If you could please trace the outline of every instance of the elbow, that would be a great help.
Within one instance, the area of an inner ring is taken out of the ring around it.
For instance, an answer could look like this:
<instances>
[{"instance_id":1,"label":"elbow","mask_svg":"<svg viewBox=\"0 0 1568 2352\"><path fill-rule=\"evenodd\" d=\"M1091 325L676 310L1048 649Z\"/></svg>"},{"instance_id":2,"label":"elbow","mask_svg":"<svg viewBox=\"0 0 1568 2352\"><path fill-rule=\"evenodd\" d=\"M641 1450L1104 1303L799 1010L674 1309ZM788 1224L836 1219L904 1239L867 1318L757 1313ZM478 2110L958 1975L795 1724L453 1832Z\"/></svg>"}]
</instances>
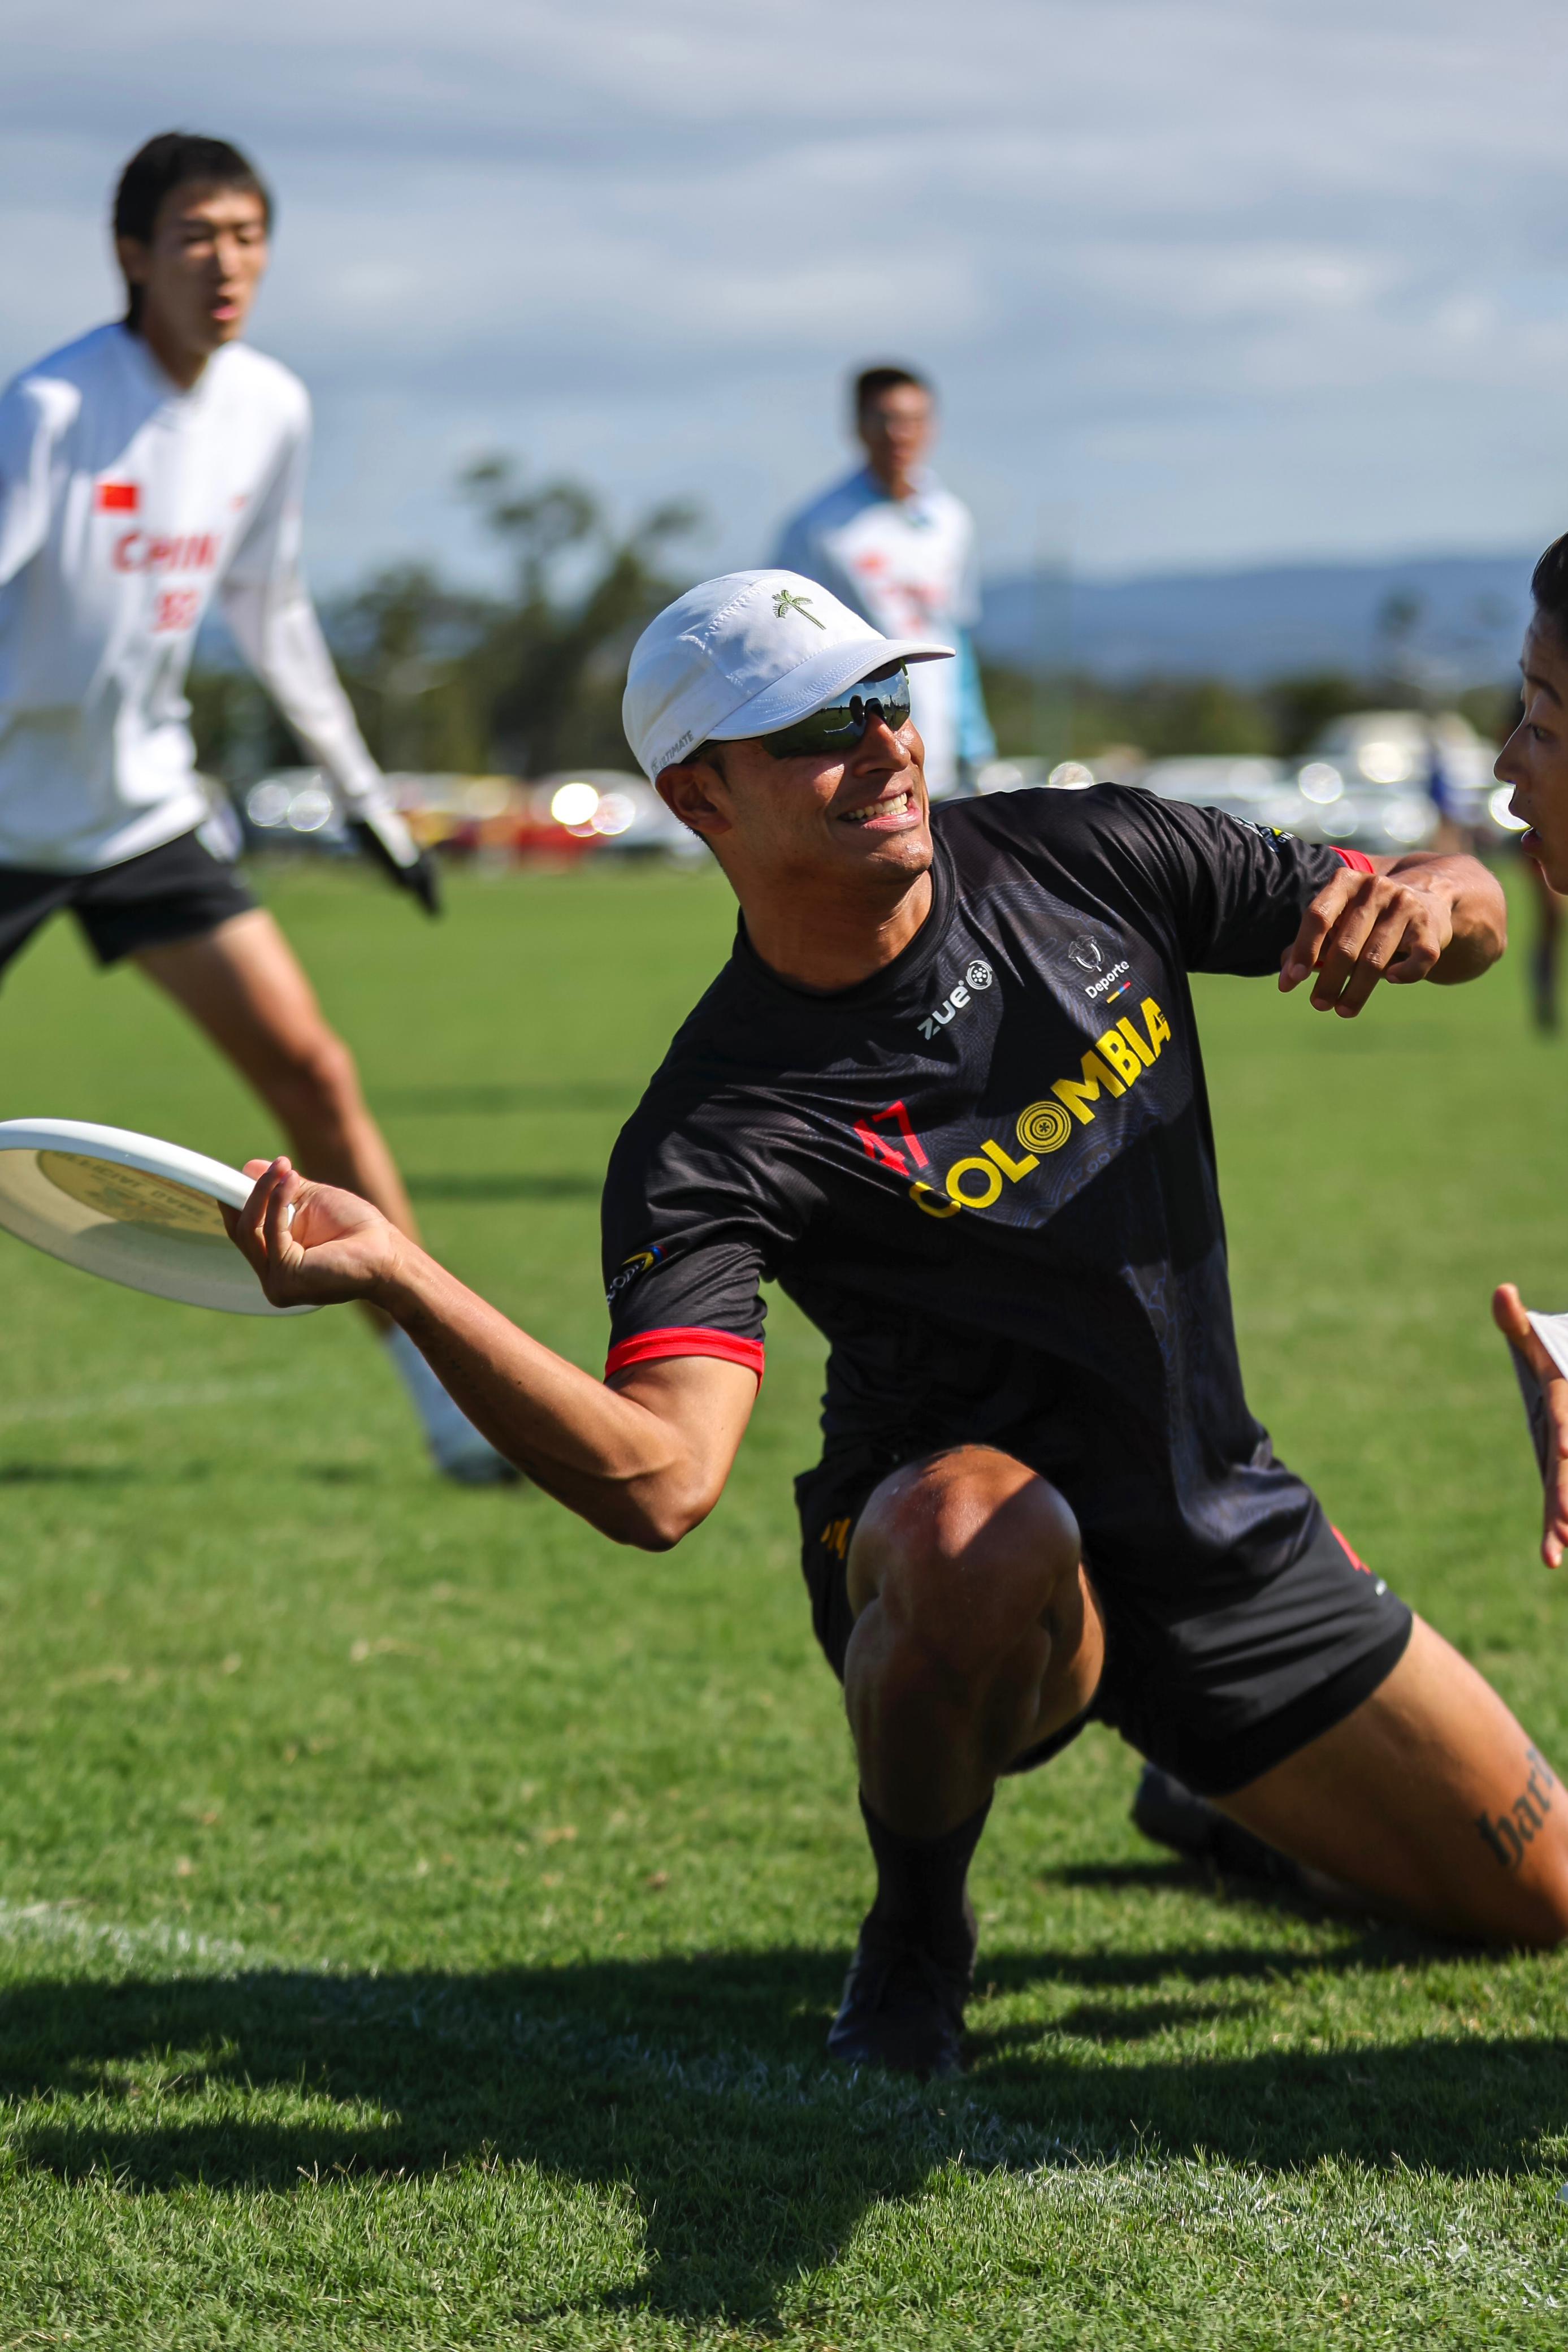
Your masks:
<instances>
[{"instance_id":1,"label":"elbow","mask_svg":"<svg viewBox=\"0 0 1568 2352\"><path fill-rule=\"evenodd\" d=\"M649 1554L661 1554L673 1550L689 1529L644 1520L619 1533L617 1539L625 1545Z\"/></svg>"},{"instance_id":2,"label":"elbow","mask_svg":"<svg viewBox=\"0 0 1568 2352\"><path fill-rule=\"evenodd\" d=\"M701 1488L672 1486L638 1497L623 1526L612 1531L619 1541L650 1553L664 1553L672 1550L707 1517L718 1496Z\"/></svg>"}]
</instances>

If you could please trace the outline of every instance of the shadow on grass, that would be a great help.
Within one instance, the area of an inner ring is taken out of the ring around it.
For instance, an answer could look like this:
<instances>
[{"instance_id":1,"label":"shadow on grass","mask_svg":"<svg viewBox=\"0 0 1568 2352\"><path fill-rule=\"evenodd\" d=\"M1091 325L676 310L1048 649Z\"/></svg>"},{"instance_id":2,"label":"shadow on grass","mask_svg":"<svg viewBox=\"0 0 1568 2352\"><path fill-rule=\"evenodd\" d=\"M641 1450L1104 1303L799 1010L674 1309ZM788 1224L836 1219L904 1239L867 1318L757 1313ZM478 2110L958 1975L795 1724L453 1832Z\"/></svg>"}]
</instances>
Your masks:
<instances>
[{"instance_id":1,"label":"shadow on grass","mask_svg":"<svg viewBox=\"0 0 1568 2352\"><path fill-rule=\"evenodd\" d=\"M831 2261L870 2206L915 2197L943 2165L1029 2172L1154 2151L1295 2168L1326 2157L1470 2175L1531 2168L1541 2136L1568 2115L1568 2041L1437 2040L1337 2053L1272 2050L1235 2056L1149 2055L1139 2045L1171 2026L1239 2014L1247 2000L1171 2000L1171 1981L1262 1980L1312 1971L1410 1973L1436 1956L1411 1938L1371 1934L1333 1950L1173 1948L1142 1954L999 1954L988 1970L998 1991L1164 1988L1144 2003L1082 2000L1055 2021L979 2032L970 2080L925 2088L871 2073L855 2077L824 2064L821 2037L836 1995L842 1956L793 1948L472 1974L322 1975L270 1971L168 1980L29 1981L0 1997L0 2095L46 2105L11 2126L15 2160L68 2179L109 2176L128 2194L164 2191L182 2182L287 2192L330 2174L431 2175L467 2160L528 2161L562 2180L632 2190L645 2225L645 2272L626 2299L679 2316L767 2322L799 2275ZM150 2095L128 2069L178 2069L163 2089ZM278 2093L299 2099L298 2120L278 2116Z\"/></svg>"},{"instance_id":2,"label":"shadow on grass","mask_svg":"<svg viewBox=\"0 0 1568 2352\"><path fill-rule=\"evenodd\" d=\"M1042 1887L1060 1886L1102 1890L1149 1892L1167 1888L1190 1886L1202 1874L1191 1861L1167 1856L1114 1863L1066 1865L1040 1874L1039 1883Z\"/></svg>"},{"instance_id":3,"label":"shadow on grass","mask_svg":"<svg viewBox=\"0 0 1568 2352\"><path fill-rule=\"evenodd\" d=\"M411 1198L416 1201L480 1203L598 1198L602 1189L602 1176L571 1171L549 1171L532 1173L485 1172L407 1175L404 1181Z\"/></svg>"},{"instance_id":4,"label":"shadow on grass","mask_svg":"<svg viewBox=\"0 0 1568 2352\"><path fill-rule=\"evenodd\" d=\"M48 1485L123 1485L143 1475L129 1465L74 1465L27 1461L0 1465L0 1487L13 1486Z\"/></svg>"}]
</instances>

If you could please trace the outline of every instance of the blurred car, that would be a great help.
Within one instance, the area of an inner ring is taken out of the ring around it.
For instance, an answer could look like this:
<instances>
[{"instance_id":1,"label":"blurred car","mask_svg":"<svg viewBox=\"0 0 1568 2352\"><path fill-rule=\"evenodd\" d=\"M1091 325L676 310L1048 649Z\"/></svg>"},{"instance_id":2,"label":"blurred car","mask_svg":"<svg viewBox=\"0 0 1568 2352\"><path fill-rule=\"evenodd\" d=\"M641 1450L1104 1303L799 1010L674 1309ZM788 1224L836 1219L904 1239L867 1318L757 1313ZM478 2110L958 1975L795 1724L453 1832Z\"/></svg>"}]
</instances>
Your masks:
<instances>
[{"instance_id":1,"label":"blurred car","mask_svg":"<svg viewBox=\"0 0 1568 2352\"><path fill-rule=\"evenodd\" d=\"M1047 784L1051 765L1045 759L1023 755L1015 757L998 758L980 764L974 772L974 790L977 794L983 795L1035 788Z\"/></svg>"},{"instance_id":2,"label":"blurred car","mask_svg":"<svg viewBox=\"0 0 1568 2352\"><path fill-rule=\"evenodd\" d=\"M1446 818L1486 846L1522 828L1507 814L1508 790L1498 786L1493 772L1497 748L1485 740L1460 713L1385 710L1349 714L1330 723L1313 744L1297 776L1304 794L1331 815L1328 838L1350 838L1339 829L1341 810L1392 794L1425 798L1437 819Z\"/></svg>"},{"instance_id":3,"label":"blurred car","mask_svg":"<svg viewBox=\"0 0 1568 2352\"><path fill-rule=\"evenodd\" d=\"M1291 794L1284 763L1272 758L1228 755L1186 756L1162 758L1150 762L1137 778L1139 785L1163 798L1218 808L1253 822L1279 823L1282 820L1269 812Z\"/></svg>"},{"instance_id":4,"label":"blurred car","mask_svg":"<svg viewBox=\"0 0 1568 2352\"><path fill-rule=\"evenodd\" d=\"M656 851L683 857L702 855L701 844L674 817L643 778L622 771L573 769L529 784L512 777L389 772L384 781L421 846L493 859L539 856L573 860L591 851ZM344 852L351 846L337 797L319 769L299 768L276 772L254 782L239 798L239 812L248 846Z\"/></svg>"},{"instance_id":5,"label":"blurred car","mask_svg":"<svg viewBox=\"0 0 1568 2352\"><path fill-rule=\"evenodd\" d=\"M552 824L571 838L589 843L602 850L636 853L659 852L681 857L703 856L703 843L674 816L653 786L641 775L620 771L577 769L549 777L529 790Z\"/></svg>"},{"instance_id":6,"label":"blurred car","mask_svg":"<svg viewBox=\"0 0 1568 2352\"><path fill-rule=\"evenodd\" d=\"M1330 839L1320 821L1320 813L1304 794L1285 761L1259 756L1177 756L1153 761L1138 780L1142 786L1164 798L1214 807L1243 822L1281 830L1316 843ZM1424 808L1405 810L1399 821L1409 826L1436 831ZM1383 851L1390 850L1391 842L1380 838L1376 845Z\"/></svg>"},{"instance_id":7,"label":"blurred car","mask_svg":"<svg viewBox=\"0 0 1568 2352\"><path fill-rule=\"evenodd\" d=\"M344 852L350 842L334 793L320 769L301 767L276 772L250 785L239 797L238 809L247 847L309 847Z\"/></svg>"},{"instance_id":8,"label":"blurred car","mask_svg":"<svg viewBox=\"0 0 1568 2352\"><path fill-rule=\"evenodd\" d=\"M1367 777L1344 751L1343 768L1317 749L1293 770L1279 761L1259 758L1175 758L1154 761L1139 779L1145 788L1166 797L1218 808L1249 823L1275 827L1308 841L1336 844L1385 856L1428 845L1437 836L1439 811L1420 786Z\"/></svg>"},{"instance_id":9,"label":"blurred car","mask_svg":"<svg viewBox=\"0 0 1568 2352\"><path fill-rule=\"evenodd\" d=\"M1306 754L1294 762L1251 756L1200 755L1160 758L1134 772L1123 762L1116 772L1163 798L1218 808L1246 822L1280 828L1301 838L1389 856L1433 845L1445 817L1484 850L1523 828L1508 812L1509 787L1497 785L1492 771L1496 752L1460 713L1383 710L1347 714L1326 726ZM1067 761L1048 772L1043 760L1019 759L989 762L976 777L980 793L1016 790L1040 783L1080 790L1097 781L1106 762Z\"/></svg>"},{"instance_id":10,"label":"blurred car","mask_svg":"<svg viewBox=\"0 0 1568 2352\"><path fill-rule=\"evenodd\" d=\"M1127 770L1124 757L1113 754L1113 773L1109 772L1105 761L1097 755L1092 764L1073 758L1052 764L1046 759L1030 754L1000 758L980 764L974 775L974 792L980 795L1038 788L1071 791L1085 790L1101 782L1122 781Z\"/></svg>"}]
</instances>

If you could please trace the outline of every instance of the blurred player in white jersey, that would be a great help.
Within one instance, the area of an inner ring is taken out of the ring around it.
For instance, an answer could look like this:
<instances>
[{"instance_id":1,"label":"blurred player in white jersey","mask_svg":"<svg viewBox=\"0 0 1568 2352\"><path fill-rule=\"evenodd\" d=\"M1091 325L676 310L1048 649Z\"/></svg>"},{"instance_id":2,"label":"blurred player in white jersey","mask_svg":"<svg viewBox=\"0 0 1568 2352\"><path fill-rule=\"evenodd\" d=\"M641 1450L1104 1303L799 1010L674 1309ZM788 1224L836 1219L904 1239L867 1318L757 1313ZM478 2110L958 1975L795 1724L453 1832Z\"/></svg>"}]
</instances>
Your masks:
<instances>
[{"instance_id":1,"label":"blurred player in white jersey","mask_svg":"<svg viewBox=\"0 0 1568 2352\"><path fill-rule=\"evenodd\" d=\"M214 593L248 662L336 789L357 840L433 914L437 911L436 877L392 806L331 665L298 566L310 414L306 390L284 367L239 344L267 258L271 198L250 163L226 142L172 131L149 142L127 165L115 197L114 231L128 312L27 368L0 394L0 972L47 919L70 909L101 964L131 958L200 1025L277 1116L307 1168L371 1202L407 1234L416 1231L404 1186L361 1094L351 1055L328 1025L292 950L223 856L195 764L183 688L196 631ZM394 1326L387 1340L442 1470L470 1484L511 1475Z\"/></svg>"},{"instance_id":2,"label":"blurred player in white jersey","mask_svg":"<svg viewBox=\"0 0 1568 2352\"><path fill-rule=\"evenodd\" d=\"M928 381L905 367L878 366L862 371L852 382L853 425L866 462L802 510L786 526L771 562L818 581L885 635L937 637L956 646L955 661L922 664L911 675L913 717L925 745L926 786L933 800L967 789L977 766L996 755L970 633L979 614L974 524L964 503L943 487L924 463L935 436L935 397Z\"/></svg>"}]
</instances>

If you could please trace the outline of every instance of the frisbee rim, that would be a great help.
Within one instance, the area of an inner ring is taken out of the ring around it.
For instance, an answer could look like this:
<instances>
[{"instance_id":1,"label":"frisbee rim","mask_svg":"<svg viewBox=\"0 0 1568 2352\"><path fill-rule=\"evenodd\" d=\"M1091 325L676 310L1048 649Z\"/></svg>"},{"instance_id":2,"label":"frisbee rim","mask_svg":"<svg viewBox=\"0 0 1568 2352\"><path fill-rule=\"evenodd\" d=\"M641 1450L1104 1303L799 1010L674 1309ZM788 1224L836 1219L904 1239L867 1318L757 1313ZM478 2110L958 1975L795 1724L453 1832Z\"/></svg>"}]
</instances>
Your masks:
<instances>
[{"instance_id":1,"label":"frisbee rim","mask_svg":"<svg viewBox=\"0 0 1568 2352\"><path fill-rule=\"evenodd\" d=\"M60 1118L32 1118L0 1121L0 1160L13 1153L38 1154L50 1151L106 1162L186 1187L232 1209L242 1208L254 1188L253 1179L209 1156L160 1138L99 1123ZM156 1287L85 1261L68 1248L47 1244L12 1225L5 1215L5 1202L0 1197L0 1227L13 1237L80 1271L176 1303L241 1314L284 1317L319 1311L319 1301L279 1307L267 1299L254 1269L237 1250L235 1255L255 1286L254 1305L240 1280L233 1304L185 1297L165 1286ZM134 1224L135 1220L104 1218L108 1224Z\"/></svg>"},{"instance_id":2,"label":"frisbee rim","mask_svg":"<svg viewBox=\"0 0 1568 2352\"><path fill-rule=\"evenodd\" d=\"M93 1123L63 1119L37 1118L0 1121L0 1153L15 1150L74 1150L78 1156L99 1159L191 1186L233 1208L242 1207L254 1187L253 1181L224 1163L187 1148L134 1131Z\"/></svg>"}]
</instances>

